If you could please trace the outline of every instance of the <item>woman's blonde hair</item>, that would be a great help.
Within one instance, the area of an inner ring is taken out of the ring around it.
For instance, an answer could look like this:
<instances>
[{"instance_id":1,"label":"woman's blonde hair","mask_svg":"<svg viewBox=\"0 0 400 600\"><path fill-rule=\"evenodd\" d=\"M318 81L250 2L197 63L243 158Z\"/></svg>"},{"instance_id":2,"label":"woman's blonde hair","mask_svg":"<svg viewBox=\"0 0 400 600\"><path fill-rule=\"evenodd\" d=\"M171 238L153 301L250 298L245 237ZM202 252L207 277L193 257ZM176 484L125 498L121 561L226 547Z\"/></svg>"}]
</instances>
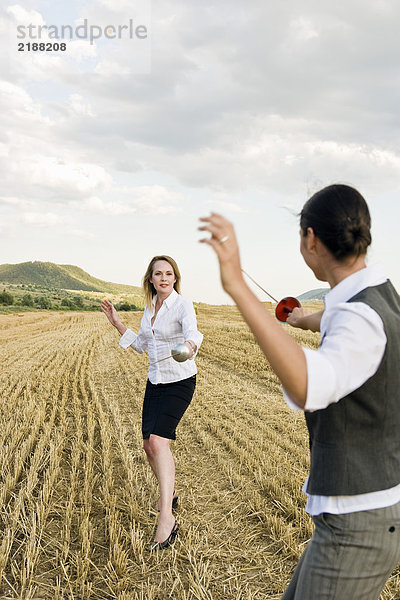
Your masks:
<instances>
[{"instance_id":1,"label":"woman's blonde hair","mask_svg":"<svg viewBox=\"0 0 400 600\"><path fill-rule=\"evenodd\" d=\"M142 285L145 297L146 305L150 308L152 307L152 303L153 297L157 294L153 284L150 281L153 273L155 262L162 260L168 262L171 266L174 272L176 280L174 284L174 288L179 295L180 293L180 287L181 277L179 269L175 260L165 254L160 256L156 256L152 258L148 266L145 274L143 278Z\"/></svg>"}]
</instances>

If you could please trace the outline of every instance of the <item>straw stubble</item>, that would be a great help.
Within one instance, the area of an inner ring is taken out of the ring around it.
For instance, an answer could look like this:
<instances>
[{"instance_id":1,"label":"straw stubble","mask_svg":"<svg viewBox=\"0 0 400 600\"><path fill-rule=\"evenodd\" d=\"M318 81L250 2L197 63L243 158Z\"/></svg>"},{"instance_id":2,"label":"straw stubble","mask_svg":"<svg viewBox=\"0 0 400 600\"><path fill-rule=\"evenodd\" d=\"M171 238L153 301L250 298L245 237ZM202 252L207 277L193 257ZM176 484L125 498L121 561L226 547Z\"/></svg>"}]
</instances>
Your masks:
<instances>
[{"instance_id":1,"label":"straw stubble","mask_svg":"<svg viewBox=\"0 0 400 600\"><path fill-rule=\"evenodd\" d=\"M148 545L154 536L157 487L142 451L140 417L146 372L137 370L146 363L146 357L118 348L118 337L101 314L40 312L0 317L1 370L0 443L1 487L0 598L28 600L169 600L278 600L312 531L311 521L303 509L305 501L300 489L308 468L307 438L302 414L291 412L283 402L279 384L235 308L198 306L199 328L206 336L197 361L199 372L195 396L178 429L178 440L172 447L176 458L180 532L172 549L150 555ZM397 571L384 590L382 600L399 600L400 577ZM319 339L316 333L292 332L301 343L316 348ZM127 324L137 331L141 313L127 314Z\"/></svg>"}]
</instances>

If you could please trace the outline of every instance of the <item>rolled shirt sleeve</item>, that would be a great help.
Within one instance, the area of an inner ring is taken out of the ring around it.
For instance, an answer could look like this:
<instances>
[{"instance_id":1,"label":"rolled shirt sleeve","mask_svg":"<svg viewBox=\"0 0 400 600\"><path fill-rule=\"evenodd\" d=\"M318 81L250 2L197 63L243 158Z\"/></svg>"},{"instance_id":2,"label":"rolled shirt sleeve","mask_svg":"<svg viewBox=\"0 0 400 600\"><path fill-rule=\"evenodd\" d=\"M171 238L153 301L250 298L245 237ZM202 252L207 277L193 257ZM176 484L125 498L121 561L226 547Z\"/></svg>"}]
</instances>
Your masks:
<instances>
[{"instance_id":1,"label":"rolled shirt sleeve","mask_svg":"<svg viewBox=\"0 0 400 600\"><path fill-rule=\"evenodd\" d=\"M147 348L147 342L142 332L142 327L141 327L138 334L134 333L129 327L121 337L119 341L119 346L124 349L131 347L139 353L143 353Z\"/></svg>"},{"instance_id":2,"label":"rolled shirt sleeve","mask_svg":"<svg viewBox=\"0 0 400 600\"><path fill-rule=\"evenodd\" d=\"M365 303L341 303L331 310L326 320L322 343L318 350L303 348L307 365L307 396L304 410L311 411L323 409L357 389L376 373L383 357L387 341L382 321L379 315ZM284 389L283 390L284 398L290 408L299 409Z\"/></svg>"},{"instance_id":3,"label":"rolled shirt sleeve","mask_svg":"<svg viewBox=\"0 0 400 600\"><path fill-rule=\"evenodd\" d=\"M197 321L195 311L192 303L188 298L183 298L181 309L180 322L182 326L182 331L185 341L192 340L196 345L196 353L191 357L192 361L196 356L203 339L203 334L200 333L197 328Z\"/></svg>"}]
</instances>

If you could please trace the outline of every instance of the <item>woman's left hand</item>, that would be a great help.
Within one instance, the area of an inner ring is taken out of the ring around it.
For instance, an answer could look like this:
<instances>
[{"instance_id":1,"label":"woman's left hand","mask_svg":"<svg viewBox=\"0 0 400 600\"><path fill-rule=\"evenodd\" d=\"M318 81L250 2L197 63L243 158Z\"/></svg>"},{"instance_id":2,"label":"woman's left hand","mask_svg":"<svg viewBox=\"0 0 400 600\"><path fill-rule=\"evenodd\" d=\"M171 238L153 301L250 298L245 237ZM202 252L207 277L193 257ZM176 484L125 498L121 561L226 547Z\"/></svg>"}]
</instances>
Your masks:
<instances>
[{"instance_id":1,"label":"woman's left hand","mask_svg":"<svg viewBox=\"0 0 400 600\"><path fill-rule=\"evenodd\" d=\"M196 350L196 346L194 345L193 347L194 342L185 341L184 344L189 348L190 352L188 359L189 357L189 359L193 358L194 355Z\"/></svg>"},{"instance_id":2,"label":"woman's left hand","mask_svg":"<svg viewBox=\"0 0 400 600\"><path fill-rule=\"evenodd\" d=\"M200 242L209 244L213 248L217 255L220 267L221 282L224 289L228 294L232 294L237 286L244 282L241 269L239 250L234 228L231 222L221 215L216 213L213 213L208 217L199 218L205 224L198 229L201 231L209 231L212 237L201 239Z\"/></svg>"}]
</instances>

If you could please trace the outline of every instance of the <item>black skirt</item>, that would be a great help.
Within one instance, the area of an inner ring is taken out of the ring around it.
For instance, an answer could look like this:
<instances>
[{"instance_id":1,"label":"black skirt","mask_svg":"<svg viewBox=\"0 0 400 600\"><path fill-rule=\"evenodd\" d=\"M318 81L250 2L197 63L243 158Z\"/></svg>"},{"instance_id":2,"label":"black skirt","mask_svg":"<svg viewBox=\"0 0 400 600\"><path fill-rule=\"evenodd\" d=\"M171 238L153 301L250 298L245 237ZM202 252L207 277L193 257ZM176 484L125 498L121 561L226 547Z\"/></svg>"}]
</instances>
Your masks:
<instances>
[{"instance_id":1,"label":"black skirt","mask_svg":"<svg viewBox=\"0 0 400 600\"><path fill-rule=\"evenodd\" d=\"M189 405L193 396L196 384L196 374L190 377L176 382L161 384L152 384L148 379L146 387L142 415L142 431L143 439L147 439L152 433L161 437L176 440L176 428Z\"/></svg>"}]
</instances>

